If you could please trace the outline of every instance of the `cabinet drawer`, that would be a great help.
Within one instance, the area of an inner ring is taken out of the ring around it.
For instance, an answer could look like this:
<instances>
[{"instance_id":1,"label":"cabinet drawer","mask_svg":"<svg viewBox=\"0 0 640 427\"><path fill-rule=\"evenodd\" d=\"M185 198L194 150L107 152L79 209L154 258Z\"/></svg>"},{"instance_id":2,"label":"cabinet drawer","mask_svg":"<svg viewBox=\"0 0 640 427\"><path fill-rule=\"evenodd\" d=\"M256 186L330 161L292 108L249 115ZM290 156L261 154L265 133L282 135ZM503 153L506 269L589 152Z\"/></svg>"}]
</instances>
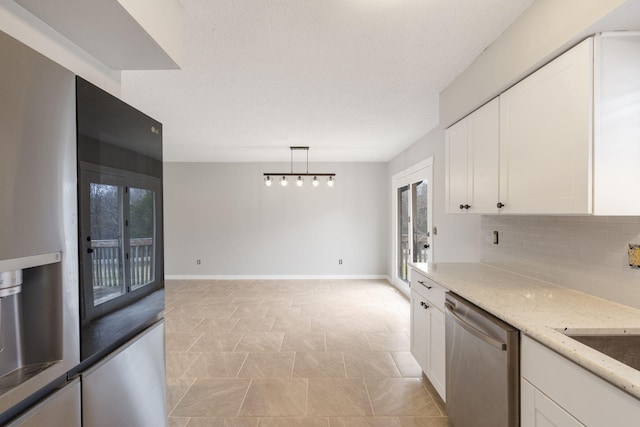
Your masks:
<instances>
[{"instance_id":1,"label":"cabinet drawer","mask_svg":"<svg viewBox=\"0 0 640 427\"><path fill-rule=\"evenodd\" d=\"M435 282L416 270L412 269L411 272L411 288L442 311L444 311L444 307L445 293L447 289Z\"/></svg>"}]
</instances>

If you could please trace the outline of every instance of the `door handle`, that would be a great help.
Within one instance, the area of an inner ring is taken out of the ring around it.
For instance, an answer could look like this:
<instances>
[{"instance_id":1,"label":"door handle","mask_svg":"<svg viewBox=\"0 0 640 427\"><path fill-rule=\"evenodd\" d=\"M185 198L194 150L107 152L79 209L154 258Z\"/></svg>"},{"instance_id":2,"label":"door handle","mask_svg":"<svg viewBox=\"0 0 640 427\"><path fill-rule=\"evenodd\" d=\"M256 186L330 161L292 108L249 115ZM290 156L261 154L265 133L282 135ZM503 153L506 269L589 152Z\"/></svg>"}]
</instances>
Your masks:
<instances>
[{"instance_id":1,"label":"door handle","mask_svg":"<svg viewBox=\"0 0 640 427\"><path fill-rule=\"evenodd\" d=\"M92 248L88 248L87 251L89 253L93 253L94 251L94 249Z\"/></svg>"}]
</instances>

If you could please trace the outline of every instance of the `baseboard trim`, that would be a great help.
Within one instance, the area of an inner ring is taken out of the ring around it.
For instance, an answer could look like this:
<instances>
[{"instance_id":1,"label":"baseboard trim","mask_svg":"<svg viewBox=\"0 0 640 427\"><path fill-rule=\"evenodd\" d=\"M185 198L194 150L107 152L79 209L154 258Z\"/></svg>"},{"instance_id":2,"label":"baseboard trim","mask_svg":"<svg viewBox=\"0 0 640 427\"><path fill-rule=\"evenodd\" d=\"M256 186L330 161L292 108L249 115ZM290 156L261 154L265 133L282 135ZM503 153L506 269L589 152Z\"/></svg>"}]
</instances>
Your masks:
<instances>
[{"instance_id":1,"label":"baseboard trim","mask_svg":"<svg viewBox=\"0 0 640 427\"><path fill-rule=\"evenodd\" d=\"M389 277L386 275L165 275L165 280L380 280L380 279L389 281Z\"/></svg>"}]
</instances>

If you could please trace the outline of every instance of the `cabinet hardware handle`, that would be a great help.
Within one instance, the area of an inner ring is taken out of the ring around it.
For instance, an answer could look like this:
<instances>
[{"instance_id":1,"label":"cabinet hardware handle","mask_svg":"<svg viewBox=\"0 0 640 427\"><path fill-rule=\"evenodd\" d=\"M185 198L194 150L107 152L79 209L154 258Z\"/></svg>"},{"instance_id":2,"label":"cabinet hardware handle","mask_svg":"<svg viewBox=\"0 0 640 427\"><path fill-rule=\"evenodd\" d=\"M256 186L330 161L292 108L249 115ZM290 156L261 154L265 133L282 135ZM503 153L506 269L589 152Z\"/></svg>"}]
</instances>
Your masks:
<instances>
[{"instance_id":1,"label":"cabinet hardware handle","mask_svg":"<svg viewBox=\"0 0 640 427\"><path fill-rule=\"evenodd\" d=\"M426 288L429 289L433 288L433 286L425 285L425 284L422 280L418 280L418 284L419 283Z\"/></svg>"},{"instance_id":2,"label":"cabinet hardware handle","mask_svg":"<svg viewBox=\"0 0 640 427\"><path fill-rule=\"evenodd\" d=\"M464 209L464 205L460 204L459 207L461 210Z\"/></svg>"},{"instance_id":3,"label":"cabinet hardware handle","mask_svg":"<svg viewBox=\"0 0 640 427\"><path fill-rule=\"evenodd\" d=\"M471 206L467 204L463 206L465 207L464 208L468 210Z\"/></svg>"},{"instance_id":4,"label":"cabinet hardware handle","mask_svg":"<svg viewBox=\"0 0 640 427\"><path fill-rule=\"evenodd\" d=\"M499 208L503 208L505 205L503 203L499 202L497 204L498 209Z\"/></svg>"},{"instance_id":5,"label":"cabinet hardware handle","mask_svg":"<svg viewBox=\"0 0 640 427\"><path fill-rule=\"evenodd\" d=\"M423 307L425 308L423 309L428 309L429 307L430 306L425 303Z\"/></svg>"},{"instance_id":6,"label":"cabinet hardware handle","mask_svg":"<svg viewBox=\"0 0 640 427\"><path fill-rule=\"evenodd\" d=\"M90 248L88 248L87 251L89 253L93 253L94 251L94 249Z\"/></svg>"},{"instance_id":7,"label":"cabinet hardware handle","mask_svg":"<svg viewBox=\"0 0 640 427\"><path fill-rule=\"evenodd\" d=\"M424 286L428 289L431 289L432 287L433 286L429 286L424 283L424 281L416 281L419 283Z\"/></svg>"}]
</instances>

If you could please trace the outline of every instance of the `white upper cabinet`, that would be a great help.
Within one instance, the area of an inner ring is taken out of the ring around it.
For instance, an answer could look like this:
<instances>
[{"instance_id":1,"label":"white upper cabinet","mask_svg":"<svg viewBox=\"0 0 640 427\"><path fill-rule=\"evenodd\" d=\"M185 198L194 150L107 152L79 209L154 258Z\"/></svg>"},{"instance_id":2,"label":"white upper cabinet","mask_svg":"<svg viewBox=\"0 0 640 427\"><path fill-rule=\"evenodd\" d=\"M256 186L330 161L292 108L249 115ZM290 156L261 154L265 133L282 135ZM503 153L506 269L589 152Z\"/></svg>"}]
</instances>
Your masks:
<instances>
[{"instance_id":1,"label":"white upper cabinet","mask_svg":"<svg viewBox=\"0 0 640 427\"><path fill-rule=\"evenodd\" d=\"M607 33L595 38L595 104L594 127L594 215L640 215L640 191L635 177L640 166L640 33L619 32L621 33Z\"/></svg>"},{"instance_id":2,"label":"white upper cabinet","mask_svg":"<svg viewBox=\"0 0 640 427\"><path fill-rule=\"evenodd\" d=\"M499 133L499 100L496 98L446 130L446 181L447 213L497 213L498 191Z\"/></svg>"},{"instance_id":3,"label":"white upper cabinet","mask_svg":"<svg viewBox=\"0 0 640 427\"><path fill-rule=\"evenodd\" d=\"M446 170L445 182L446 194L446 207L447 213L465 213L464 205L467 204L468 190L468 117L465 118L453 125L445 131Z\"/></svg>"},{"instance_id":4,"label":"white upper cabinet","mask_svg":"<svg viewBox=\"0 0 640 427\"><path fill-rule=\"evenodd\" d=\"M499 103L495 100L450 127L446 133L446 191L448 212L502 213L507 214L640 215L640 194L634 177L640 163L640 48L640 32L618 32L600 34L587 39L529 76L499 96Z\"/></svg>"},{"instance_id":5,"label":"white upper cabinet","mask_svg":"<svg viewBox=\"0 0 640 427\"><path fill-rule=\"evenodd\" d=\"M593 39L589 38L511 88L500 96L500 195L499 202L503 204L502 213L592 214L592 178L591 174L592 144L591 132L593 97Z\"/></svg>"}]
</instances>

